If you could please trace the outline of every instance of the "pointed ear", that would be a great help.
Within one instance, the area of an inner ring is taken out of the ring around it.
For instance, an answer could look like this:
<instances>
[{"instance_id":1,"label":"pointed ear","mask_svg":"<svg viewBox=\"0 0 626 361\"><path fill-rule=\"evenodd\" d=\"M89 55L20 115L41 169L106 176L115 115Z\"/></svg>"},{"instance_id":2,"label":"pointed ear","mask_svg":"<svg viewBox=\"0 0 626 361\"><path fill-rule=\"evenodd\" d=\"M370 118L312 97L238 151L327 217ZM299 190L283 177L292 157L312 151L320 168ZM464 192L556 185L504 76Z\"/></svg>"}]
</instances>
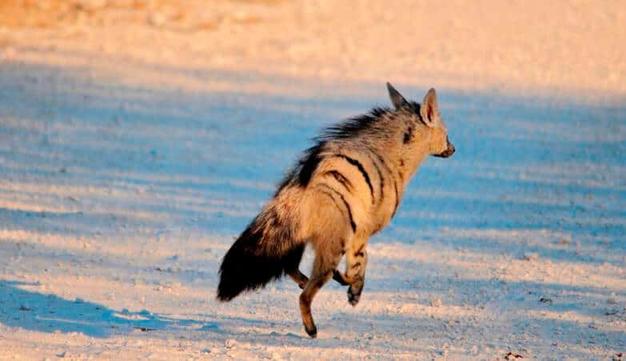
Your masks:
<instances>
[{"instance_id":1,"label":"pointed ear","mask_svg":"<svg viewBox=\"0 0 626 361\"><path fill-rule=\"evenodd\" d=\"M399 109L408 105L408 103L404 97L388 82L386 83L390 98L391 101L396 110L400 110Z\"/></svg>"},{"instance_id":2,"label":"pointed ear","mask_svg":"<svg viewBox=\"0 0 626 361\"><path fill-rule=\"evenodd\" d=\"M435 89L431 88L426 94L420 107L420 114L423 121L426 125L430 127L434 127L439 118L439 112L436 93Z\"/></svg>"}]
</instances>

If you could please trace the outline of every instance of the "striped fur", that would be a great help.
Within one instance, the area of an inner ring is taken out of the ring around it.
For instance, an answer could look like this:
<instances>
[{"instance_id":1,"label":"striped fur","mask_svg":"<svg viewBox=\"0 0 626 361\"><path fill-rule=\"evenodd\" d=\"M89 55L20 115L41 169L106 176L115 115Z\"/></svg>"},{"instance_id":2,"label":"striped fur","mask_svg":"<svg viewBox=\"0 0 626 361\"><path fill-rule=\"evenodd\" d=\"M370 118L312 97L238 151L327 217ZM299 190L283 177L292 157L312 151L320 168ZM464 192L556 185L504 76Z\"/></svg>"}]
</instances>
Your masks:
<instances>
[{"instance_id":1,"label":"striped fur","mask_svg":"<svg viewBox=\"0 0 626 361\"><path fill-rule=\"evenodd\" d=\"M311 337L315 337L317 330L311 314L310 305L315 294L331 277L348 288L348 300L353 306L358 303L364 284L367 255L366 245L369 237L383 228L395 214L409 179L428 155L447 157L454 153L454 148L447 138L447 130L439 114L435 92L432 88L426 95L422 104L407 101L388 83L389 94L394 108L375 108L369 113L349 120L330 128L319 137L315 145L307 150L301 159L280 184L274 196L229 249L222 262L217 297L227 302L244 291L260 288L272 280L288 274L303 290L300 299L300 308L305 329ZM306 244L311 245L316 254L310 279L299 271L299 264ZM336 267L345 253L347 266L344 272L337 271Z\"/></svg>"}]
</instances>

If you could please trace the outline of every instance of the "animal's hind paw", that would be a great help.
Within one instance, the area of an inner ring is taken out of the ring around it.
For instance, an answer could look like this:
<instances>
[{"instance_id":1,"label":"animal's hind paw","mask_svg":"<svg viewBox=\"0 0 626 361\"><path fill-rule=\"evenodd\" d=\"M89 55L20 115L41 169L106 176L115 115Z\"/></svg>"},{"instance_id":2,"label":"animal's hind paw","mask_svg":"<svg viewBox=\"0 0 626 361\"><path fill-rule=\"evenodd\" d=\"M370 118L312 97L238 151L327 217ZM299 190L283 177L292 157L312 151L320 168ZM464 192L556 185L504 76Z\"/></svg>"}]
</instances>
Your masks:
<instances>
[{"instance_id":1,"label":"animal's hind paw","mask_svg":"<svg viewBox=\"0 0 626 361\"><path fill-rule=\"evenodd\" d=\"M314 325L312 325L309 329L305 324L305 330L308 335L312 338L316 338L317 334L317 327Z\"/></svg>"}]
</instances>

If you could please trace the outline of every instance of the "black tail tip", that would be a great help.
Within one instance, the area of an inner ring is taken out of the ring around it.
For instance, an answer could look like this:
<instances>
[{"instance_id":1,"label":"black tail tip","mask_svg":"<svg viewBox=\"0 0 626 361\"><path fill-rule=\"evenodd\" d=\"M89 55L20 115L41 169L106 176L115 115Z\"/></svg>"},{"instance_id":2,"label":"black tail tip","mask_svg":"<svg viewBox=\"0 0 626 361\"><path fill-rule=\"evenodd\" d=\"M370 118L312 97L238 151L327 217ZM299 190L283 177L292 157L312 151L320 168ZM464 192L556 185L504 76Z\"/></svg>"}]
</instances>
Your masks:
<instances>
[{"instance_id":1,"label":"black tail tip","mask_svg":"<svg viewBox=\"0 0 626 361\"><path fill-rule=\"evenodd\" d=\"M230 301L238 295L241 291L229 290L225 289L222 287L218 287L217 293L216 295L216 299L221 302L228 302Z\"/></svg>"}]
</instances>

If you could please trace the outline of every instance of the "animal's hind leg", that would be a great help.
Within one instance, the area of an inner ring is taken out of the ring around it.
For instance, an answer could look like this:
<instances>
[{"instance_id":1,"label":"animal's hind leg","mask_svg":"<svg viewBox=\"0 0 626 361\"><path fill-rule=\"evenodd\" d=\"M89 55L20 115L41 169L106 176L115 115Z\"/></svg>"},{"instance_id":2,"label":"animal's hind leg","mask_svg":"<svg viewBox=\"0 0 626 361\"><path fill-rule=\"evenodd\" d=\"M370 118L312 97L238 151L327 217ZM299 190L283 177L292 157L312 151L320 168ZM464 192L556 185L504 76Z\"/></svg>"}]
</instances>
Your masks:
<instances>
[{"instance_id":1,"label":"animal's hind leg","mask_svg":"<svg viewBox=\"0 0 626 361\"><path fill-rule=\"evenodd\" d=\"M309 281L309 278L300 271L299 269L295 269L288 272L289 277L295 282L296 282L301 289L304 289L306 285Z\"/></svg>"},{"instance_id":2,"label":"animal's hind leg","mask_svg":"<svg viewBox=\"0 0 626 361\"><path fill-rule=\"evenodd\" d=\"M299 265L305 248L304 243L292 249L286 256L284 260L285 264L285 272L293 281L297 283L300 288L303 289L309 280L299 269Z\"/></svg>"},{"instance_id":3,"label":"animal's hind leg","mask_svg":"<svg viewBox=\"0 0 626 361\"><path fill-rule=\"evenodd\" d=\"M341 250L339 249L335 252L330 252L330 254L323 254L322 251L318 251L315 258L314 265L310 280L306 285L299 299L302 318L305 330L310 337L315 338L317 334L317 329L311 313L311 304L314 297L319 290L331 277L341 258ZM330 250L322 250L327 252Z\"/></svg>"}]
</instances>

